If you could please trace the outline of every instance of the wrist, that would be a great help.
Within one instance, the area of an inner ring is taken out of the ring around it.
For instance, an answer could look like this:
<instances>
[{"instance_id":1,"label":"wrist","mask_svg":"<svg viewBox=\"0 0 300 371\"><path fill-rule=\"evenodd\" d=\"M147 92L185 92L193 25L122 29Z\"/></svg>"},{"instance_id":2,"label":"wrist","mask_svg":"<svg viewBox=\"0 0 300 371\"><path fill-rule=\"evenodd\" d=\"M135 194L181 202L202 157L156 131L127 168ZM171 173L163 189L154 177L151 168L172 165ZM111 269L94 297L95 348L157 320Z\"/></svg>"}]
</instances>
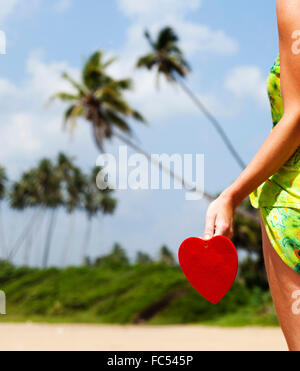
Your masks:
<instances>
[{"instance_id":1,"label":"wrist","mask_svg":"<svg viewBox=\"0 0 300 371\"><path fill-rule=\"evenodd\" d=\"M239 201L238 197L235 191L230 188L227 188L221 195L222 199L227 203L230 204L233 209L235 209L240 205L241 201Z\"/></svg>"}]
</instances>

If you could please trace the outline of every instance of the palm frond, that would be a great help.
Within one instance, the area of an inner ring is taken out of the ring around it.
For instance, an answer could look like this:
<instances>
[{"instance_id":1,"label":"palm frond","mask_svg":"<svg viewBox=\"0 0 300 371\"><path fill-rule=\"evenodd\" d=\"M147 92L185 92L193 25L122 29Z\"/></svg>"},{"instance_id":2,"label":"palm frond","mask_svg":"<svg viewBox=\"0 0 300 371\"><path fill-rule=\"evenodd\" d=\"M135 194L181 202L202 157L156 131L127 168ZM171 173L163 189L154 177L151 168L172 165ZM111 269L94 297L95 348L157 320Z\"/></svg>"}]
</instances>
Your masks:
<instances>
[{"instance_id":1,"label":"palm frond","mask_svg":"<svg viewBox=\"0 0 300 371\"><path fill-rule=\"evenodd\" d=\"M115 62L117 59L117 57L113 57L109 59L104 63L103 64L103 68L105 69Z\"/></svg>"},{"instance_id":2,"label":"palm frond","mask_svg":"<svg viewBox=\"0 0 300 371\"><path fill-rule=\"evenodd\" d=\"M70 122L70 133L72 134L77 124L77 118L84 115L84 108L82 103L80 102L76 104L69 107L65 113L64 120L64 127L66 127L67 123Z\"/></svg>"},{"instance_id":3,"label":"palm frond","mask_svg":"<svg viewBox=\"0 0 300 371\"><path fill-rule=\"evenodd\" d=\"M5 191L7 180L8 180L5 169L1 167L0 168L0 200L2 200L3 199L5 195Z\"/></svg>"},{"instance_id":4,"label":"palm frond","mask_svg":"<svg viewBox=\"0 0 300 371\"><path fill-rule=\"evenodd\" d=\"M83 103L78 103L74 108L71 113L70 117L71 123L71 131L70 129L71 135L75 129L76 125L77 125L77 121L78 117L82 116L84 113L84 108L82 104Z\"/></svg>"},{"instance_id":5,"label":"palm frond","mask_svg":"<svg viewBox=\"0 0 300 371\"><path fill-rule=\"evenodd\" d=\"M157 56L155 53L151 53L147 55L138 59L137 64L137 68L142 68L144 67L150 70L156 65L157 61Z\"/></svg>"},{"instance_id":6,"label":"palm frond","mask_svg":"<svg viewBox=\"0 0 300 371\"><path fill-rule=\"evenodd\" d=\"M112 110L108 110L106 113L106 114L108 121L112 122L122 131L127 133L131 133L131 129L128 123L122 118L113 111Z\"/></svg>"},{"instance_id":7,"label":"palm frond","mask_svg":"<svg viewBox=\"0 0 300 371\"><path fill-rule=\"evenodd\" d=\"M157 88L159 88L159 75L164 75L169 82L174 82L177 75L184 77L191 71L191 69L188 63L185 59L182 51L178 45L179 38L175 32L171 27L164 27L159 33L156 42L152 45L154 51L138 59L137 64L137 68L146 68L150 70L156 67L158 72L156 82L157 80ZM145 34L148 40L152 40L150 34Z\"/></svg>"},{"instance_id":8,"label":"palm frond","mask_svg":"<svg viewBox=\"0 0 300 371\"><path fill-rule=\"evenodd\" d=\"M74 105L76 104L72 105L65 111L63 123L63 127L65 128L71 116L74 109L75 109L76 105Z\"/></svg>"},{"instance_id":9,"label":"palm frond","mask_svg":"<svg viewBox=\"0 0 300 371\"><path fill-rule=\"evenodd\" d=\"M119 93L114 89L108 86L102 88L100 88L95 91L93 95L96 99L100 100L104 99L102 100L108 99L105 97L110 97L117 98L119 97Z\"/></svg>"},{"instance_id":10,"label":"palm frond","mask_svg":"<svg viewBox=\"0 0 300 371\"><path fill-rule=\"evenodd\" d=\"M133 110L123 98L119 97L113 98L115 97L105 97L108 98L104 101L102 101L102 103L103 107L111 110L112 109L119 113L120 113L126 116L132 116L133 112Z\"/></svg>"},{"instance_id":11,"label":"palm frond","mask_svg":"<svg viewBox=\"0 0 300 371\"><path fill-rule=\"evenodd\" d=\"M70 76L66 73L63 73L62 78L66 80L79 92L80 96L83 96L89 92L87 88L84 84L81 84L77 82Z\"/></svg>"},{"instance_id":12,"label":"palm frond","mask_svg":"<svg viewBox=\"0 0 300 371\"><path fill-rule=\"evenodd\" d=\"M181 76L181 77L185 77L190 71L182 62L182 61L173 56L168 56L165 61L167 68L172 76L174 73L175 72Z\"/></svg>"},{"instance_id":13,"label":"palm frond","mask_svg":"<svg viewBox=\"0 0 300 371\"><path fill-rule=\"evenodd\" d=\"M80 99L80 96L64 92L59 92L50 97L47 103L50 103L55 100L58 99L64 102L76 101L76 100Z\"/></svg>"},{"instance_id":14,"label":"palm frond","mask_svg":"<svg viewBox=\"0 0 300 371\"><path fill-rule=\"evenodd\" d=\"M140 122L145 123L147 122L145 118L142 114L137 111L133 110L132 115L132 117L136 120Z\"/></svg>"},{"instance_id":15,"label":"palm frond","mask_svg":"<svg viewBox=\"0 0 300 371\"><path fill-rule=\"evenodd\" d=\"M132 79L124 79L120 80L113 80L107 85L110 87L112 87L119 91L131 90L133 87L133 83Z\"/></svg>"},{"instance_id":16,"label":"palm frond","mask_svg":"<svg viewBox=\"0 0 300 371\"><path fill-rule=\"evenodd\" d=\"M174 30L170 27L169 26L164 28L159 32L158 38L155 44L157 50L161 50L166 49L167 46L171 44L169 43L175 44L180 40Z\"/></svg>"},{"instance_id":17,"label":"palm frond","mask_svg":"<svg viewBox=\"0 0 300 371\"><path fill-rule=\"evenodd\" d=\"M152 48L155 49L155 44L153 40L149 31L147 30L145 30L144 35L147 40Z\"/></svg>"},{"instance_id":18,"label":"palm frond","mask_svg":"<svg viewBox=\"0 0 300 371\"><path fill-rule=\"evenodd\" d=\"M103 56L103 51L97 51L89 58L84 67L82 73L82 80L87 87L92 91L104 86L110 79L105 72L106 68L114 61L111 59L106 62L102 62Z\"/></svg>"},{"instance_id":19,"label":"palm frond","mask_svg":"<svg viewBox=\"0 0 300 371\"><path fill-rule=\"evenodd\" d=\"M97 146L100 150L102 152L104 152L104 140L106 136L106 129L104 125L97 125L94 121L93 123L93 127L94 139Z\"/></svg>"}]
</instances>

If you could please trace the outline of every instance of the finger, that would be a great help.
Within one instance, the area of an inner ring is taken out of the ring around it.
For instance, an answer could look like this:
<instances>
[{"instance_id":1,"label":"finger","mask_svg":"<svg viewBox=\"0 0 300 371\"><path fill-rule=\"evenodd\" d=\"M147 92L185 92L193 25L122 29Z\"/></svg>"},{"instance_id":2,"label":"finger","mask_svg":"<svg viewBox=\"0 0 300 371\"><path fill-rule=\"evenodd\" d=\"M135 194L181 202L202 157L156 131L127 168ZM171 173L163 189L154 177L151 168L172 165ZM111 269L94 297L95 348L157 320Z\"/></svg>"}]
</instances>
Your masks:
<instances>
[{"instance_id":1,"label":"finger","mask_svg":"<svg viewBox=\"0 0 300 371\"><path fill-rule=\"evenodd\" d=\"M215 226L216 216L215 214L213 215L208 214L206 219L206 223L205 230L203 238L204 240L208 240L212 238L214 236L215 230Z\"/></svg>"},{"instance_id":2,"label":"finger","mask_svg":"<svg viewBox=\"0 0 300 371\"><path fill-rule=\"evenodd\" d=\"M217 221L216 224L215 236L224 236L230 238L232 237L233 233L233 231L231 225L223 221Z\"/></svg>"}]
</instances>

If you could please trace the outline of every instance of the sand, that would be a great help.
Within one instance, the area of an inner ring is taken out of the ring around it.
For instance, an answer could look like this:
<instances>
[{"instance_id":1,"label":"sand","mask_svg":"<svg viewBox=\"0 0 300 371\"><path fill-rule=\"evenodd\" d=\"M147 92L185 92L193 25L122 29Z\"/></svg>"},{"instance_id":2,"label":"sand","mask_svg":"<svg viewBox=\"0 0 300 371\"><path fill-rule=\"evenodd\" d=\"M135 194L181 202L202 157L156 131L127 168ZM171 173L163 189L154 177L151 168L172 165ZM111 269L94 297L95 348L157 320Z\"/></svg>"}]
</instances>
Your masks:
<instances>
[{"instance_id":1,"label":"sand","mask_svg":"<svg viewBox=\"0 0 300 371\"><path fill-rule=\"evenodd\" d=\"M212 351L216 350L227 351L241 351L245 350L254 351L286 351L287 347L280 329L272 328L243 328L233 329L196 326L166 326L158 327L136 326L69 325L27 324L0 324L0 350L15 351L41 351L45 350L52 351L79 351L127 351L131 350L142 351L152 350L169 351Z\"/></svg>"}]
</instances>

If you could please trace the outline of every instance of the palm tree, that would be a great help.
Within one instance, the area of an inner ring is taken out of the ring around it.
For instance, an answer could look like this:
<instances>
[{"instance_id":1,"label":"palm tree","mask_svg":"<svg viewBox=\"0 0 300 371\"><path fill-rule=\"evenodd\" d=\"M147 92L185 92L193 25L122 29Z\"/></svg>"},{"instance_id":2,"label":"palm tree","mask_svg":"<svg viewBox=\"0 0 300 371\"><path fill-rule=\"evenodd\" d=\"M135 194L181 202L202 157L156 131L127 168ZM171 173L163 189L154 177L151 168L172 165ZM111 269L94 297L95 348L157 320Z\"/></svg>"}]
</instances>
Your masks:
<instances>
[{"instance_id":1,"label":"palm tree","mask_svg":"<svg viewBox=\"0 0 300 371\"><path fill-rule=\"evenodd\" d=\"M68 74L64 73L63 78L70 82L75 91L73 95L62 91L51 98L53 99L57 98L65 102L70 102L71 104L65 112L65 125L69 124L72 131L76 124L76 119L83 116L91 123L95 140L98 147L103 151L104 139L110 139L114 136L119 136L118 131L129 135L133 132L127 120L131 118L140 122L146 122L141 114L132 108L123 97L123 93L132 88L132 82L130 79L116 80L110 77L106 72L107 68L114 62L114 59L104 60L103 52L99 51L90 56L83 69L80 83L73 80Z\"/></svg>"},{"instance_id":2,"label":"palm tree","mask_svg":"<svg viewBox=\"0 0 300 371\"><path fill-rule=\"evenodd\" d=\"M116 80L107 74L107 68L113 63L115 59L104 61L103 53L100 51L93 54L88 60L83 68L81 82L79 83L72 79L68 74L64 73L63 78L70 82L74 89L75 93L60 92L51 97L50 101L54 99L59 99L64 102L69 102L70 104L64 115L64 126L69 125L72 132L76 126L78 117L85 117L87 121L91 123L95 141L99 149L103 152L104 139L110 139L114 136L135 150L146 156L148 160L153 161L150 155L138 146L131 140L132 130L126 119L132 118L140 122L146 123L144 117L129 105L123 97L123 93L132 88L132 83L131 79ZM169 169L158 163L157 164L163 170L181 182L191 190L193 186L188 185L182 178L177 176ZM210 200L215 198L207 194L206 195Z\"/></svg>"},{"instance_id":3,"label":"palm tree","mask_svg":"<svg viewBox=\"0 0 300 371\"><path fill-rule=\"evenodd\" d=\"M24 242L31 229L33 228L38 214L37 210L41 209L40 208L41 202L39 194L39 189L36 174L36 170L33 169L25 173L21 176L20 180L13 183L9 192L9 200L11 208L19 211L23 211L27 208L35 209L35 210L28 222L25 225L22 231L19 236L16 240L11 250L7 255L7 259L10 259L14 257Z\"/></svg>"},{"instance_id":4,"label":"palm tree","mask_svg":"<svg viewBox=\"0 0 300 371\"><path fill-rule=\"evenodd\" d=\"M34 226L35 221L39 213L40 212L46 209L51 209L49 226L46 236L43 263L44 267L47 266L56 219L56 210L63 202L63 196L61 186L62 178L57 166L47 159L41 160L36 168L30 170L22 175L20 181L15 182L12 187L10 194L10 203L12 208L19 210L23 210L27 208L33 208L37 209L32 218L15 244L9 255L10 258L16 254L28 233Z\"/></svg>"},{"instance_id":5,"label":"palm tree","mask_svg":"<svg viewBox=\"0 0 300 371\"><path fill-rule=\"evenodd\" d=\"M83 262L87 256L87 252L91 236L93 218L95 218L99 213L106 214L112 214L115 210L117 203L116 199L112 198L111 195L112 191L108 189L109 190L100 191L97 187L95 182L97 175L101 169L99 167L95 167L92 171L90 176L86 177L86 185L84 193L83 207L86 213L87 219L87 225L82 247L82 256Z\"/></svg>"},{"instance_id":6,"label":"palm tree","mask_svg":"<svg viewBox=\"0 0 300 371\"><path fill-rule=\"evenodd\" d=\"M43 266L45 269L48 265L49 256L50 256L51 245L54 233L54 229L57 221L57 208L63 204L63 196L61 186L62 179L58 167L49 160L46 159L41 161L39 165L37 170L37 174L41 191L40 200L41 198L41 204L48 209L50 209L50 219L46 239L43 258Z\"/></svg>"},{"instance_id":7,"label":"palm tree","mask_svg":"<svg viewBox=\"0 0 300 371\"><path fill-rule=\"evenodd\" d=\"M177 35L171 27L165 27L160 31L156 40L153 39L148 31L144 33L152 49L150 53L140 58L137 63L137 68L147 68L148 70L157 69L157 80L159 80L159 76L161 75L165 76L168 81L179 84L185 92L208 119L217 131L232 155L243 171L246 166L245 164L236 150L219 122L185 83L184 80L191 70L191 69L187 61L185 60L184 55L178 44L179 39Z\"/></svg>"},{"instance_id":8,"label":"palm tree","mask_svg":"<svg viewBox=\"0 0 300 371\"><path fill-rule=\"evenodd\" d=\"M125 250L120 244L116 243L113 247L111 253L106 256L101 257L97 259L96 260L95 265L98 266L105 265L109 266L113 268L119 268L127 266L130 264L129 258L128 258Z\"/></svg>"},{"instance_id":9,"label":"palm tree","mask_svg":"<svg viewBox=\"0 0 300 371\"><path fill-rule=\"evenodd\" d=\"M173 266L175 265L175 261L174 257L172 253L167 246L163 246L160 250L159 256L159 260L160 262L169 266Z\"/></svg>"},{"instance_id":10,"label":"palm tree","mask_svg":"<svg viewBox=\"0 0 300 371\"><path fill-rule=\"evenodd\" d=\"M66 260L69 251L71 246L72 238L74 234L76 218L76 214L74 214L80 203L79 199L81 190L81 184L80 186L82 175L80 169L75 166L73 159L62 153L59 153L57 160L57 165L63 181L62 185L64 196L64 206L68 213L70 222L66 237L62 247L62 259L63 265ZM73 180L75 171L78 178L78 181L74 179Z\"/></svg>"},{"instance_id":11,"label":"palm tree","mask_svg":"<svg viewBox=\"0 0 300 371\"><path fill-rule=\"evenodd\" d=\"M100 213L105 214L112 214L116 207L117 201L111 196L112 190L99 191L96 185L96 178L100 168L96 167L92 170L91 174L87 176L83 173L79 167L75 165L74 160L61 152L54 163L48 159L44 159L39 162L38 166L26 172L13 184L9 193L10 206L14 209L22 211L28 208L36 209L34 213L15 243L8 257L12 258L18 251L35 226L36 219L40 220L39 215L43 211L50 210L50 216L49 225L47 230L43 258L43 266L47 268L55 226L57 220L57 209L63 206L70 215L77 210L84 210L87 214L89 222ZM88 225L84 247L86 250L90 237L90 222Z\"/></svg>"},{"instance_id":12,"label":"palm tree","mask_svg":"<svg viewBox=\"0 0 300 371\"><path fill-rule=\"evenodd\" d=\"M136 257L136 264L144 265L152 263L152 261L151 257L147 254L143 252L139 251L138 250Z\"/></svg>"},{"instance_id":13,"label":"palm tree","mask_svg":"<svg viewBox=\"0 0 300 371\"><path fill-rule=\"evenodd\" d=\"M164 27L159 33L156 41L153 40L149 32L150 31L145 31L145 36L149 43L152 49L150 53L142 57L138 60L137 67L141 69L145 67L150 70L155 67L157 68L157 81L159 81L160 74L164 75L168 81L173 82L175 81L175 73L184 78L191 70L191 69L188 63L185 59L183 53L177 44L179 40L173 29L170 27Z\"/></svg>"},{"instance_id":14,"label":"palm tree","mask_svg":"<svg viewBox=\"0 0 300 371\"><path fill-rule=\"evenodd\" d=\"M81 207L81 200L85 185L84 175L79 167L75 166L74 159L69 157L63 153L59 153L57 160L57 166L61 176L62 182L62 191L64 195L64 206L67 212L70 217L70 224L63 247L62 254L62 259L63 265L67 258L70 248L75 229L76 217L75 211Z\"/></svg>"},{"instance_id":15,"label":"palm tree","mask_svg":"<svg viewBox=\"0 0 300 371\"><path fill-rule=\"evenodd\" d=\"M57 160L57 166L62 182L62 187L64 195L64 206L71 215L80 204L83 191L84 193L85 181L85 177L80 168L74 164L74 159L69 157L62 153L59 153Z\"/></svg>"},{"instance_id":16,"label":"palm tree","mask_svg":"<svg viewBox=\"0 0 300 371\"><path fill-rule=\"evenodd\" d=\"M6 188L7 179L6 172L4 168L0 167L0 201L2 201L3 200L5 196Z\"/></svg>"},{"instance_id":17,"label":"palm tree","mask_svg":"<svg viewBox=\"0 0 300 371\"><path fill-rule=\"evenodd\" d=\"M145 122L143 116L129 105L123 97L123 93L132 87L132 82L130 79L116 80L107 74L107 68L113 63L115 59L104 60L103 52L99 51L90 56L83 69L80 83L76 81L66 73L63 74L63 78L70 82L74 89L74 94L64 92L60 92L51 97L50 100L57 99L70 104L64 115L64 126L68 125L72 132L76 126L77 120L81 116L91 123L93 131L93 136L98 147L102 152L105 139L109 139L116 137L134 150L144 155L148 160L153 162L163 171L181 183L190 191L200 192L195 187L187 182L168 168L157 162L152 159L151 155L138 146L132 139L133 132L126 119L134 119L140 122ZM211 201L215 199L215 197L205 192L204 196ZM237 210L243 214L250 214L243 210ZM183 73L188 68L183 61L184 68ZM247 215L251 218L253 215Z\"/></svg>"},{"instance_id":18,"label":"palm tree","mask_svg":"<svg viewBox=\"0 0 300 371\"><path fill-rule=\"evenodd\" d=\"M6 190L7 180L6 172L4 168L0 167L0 202L1 204L6 195ZM2 216L2 211L0 207L0 231L2 243L1 244L1 249L5 255L6 247L5 230L4 228Z\"/></svg>"}]
</instances>

